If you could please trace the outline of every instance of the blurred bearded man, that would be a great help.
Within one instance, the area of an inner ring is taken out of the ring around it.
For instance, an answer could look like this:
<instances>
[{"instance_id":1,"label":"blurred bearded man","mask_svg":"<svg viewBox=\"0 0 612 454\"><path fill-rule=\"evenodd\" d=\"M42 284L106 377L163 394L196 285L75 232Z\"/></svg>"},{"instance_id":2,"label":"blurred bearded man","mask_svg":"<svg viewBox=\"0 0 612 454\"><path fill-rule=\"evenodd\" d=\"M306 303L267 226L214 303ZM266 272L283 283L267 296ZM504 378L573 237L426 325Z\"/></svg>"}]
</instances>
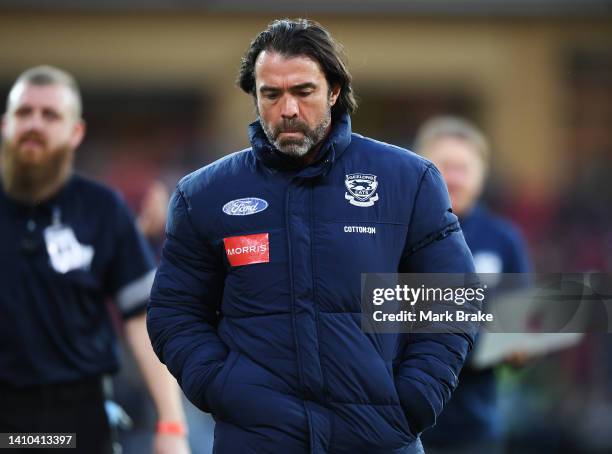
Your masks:
<instances>
[{"instance_id":1,"label":"blurred bearded man","mask_svg":"<svg viewBox=\"0 0 612 454\"><path fill-rule=\"evenodd\" d=\"M75 150L84 136L85 127L81 117L81 101L69 85L38 85L34 83L19 82L11 89L7 103L8 116L4 119L3 128L2 157L3 169L2 175L5 191L14 199L34 205L56 192L68 178L71 172ZM37 104L42 106L40 114L33 112Z\"/></svg>"},{"instance_id":2,"label":"blurred bearded man","mask_svg":"<svg viewBox=\"0 0 612 454\"><path fill-rule=\"evenodd\" d=\"M155 357L147 340L144 312L154 270L152 258L126 206L115 193L72 172L75 151L85 135L85 124L81 117L81 97L74 78L57 67L39 66L26 71L17 79L10 92L2 122L2 175L0 187L0 265L0 309L3 315L0 319L0 433L71 433L78 453L109 453L113 450L110 429L105 410L104 376L118 369L116 340L105 302L112 297L125 321L126 335L154 399L159 419L154 448L157 454L188 453L180 395L175 381Z\"/></svg>"},{"instance_id":3,"label":"blurred bearded man","mask_svg":"<svg viewBox=\"0 0 612 454\"><path fill-rule=\"evenodd\" d=\"M456 377L473 340L474 330L461 334L371 334L361 330L361 273L432 272L463 273L473 271L472 259L454 214L441 176L431 163L406 150L352 133L350 115L357 109L350 78L339 45L321 25L304 19L274 21L253 40L243 58L237 84L255 101L258 118L248 129L251 147L215 162L183 178L171 199L165 243L148 310L148 329L156 353L177 378L189 400L215 417L215 453L312 453L347 452L408 454L422 452L419 434L433 424L456 384Z\"/></svg>"}]
</instances>

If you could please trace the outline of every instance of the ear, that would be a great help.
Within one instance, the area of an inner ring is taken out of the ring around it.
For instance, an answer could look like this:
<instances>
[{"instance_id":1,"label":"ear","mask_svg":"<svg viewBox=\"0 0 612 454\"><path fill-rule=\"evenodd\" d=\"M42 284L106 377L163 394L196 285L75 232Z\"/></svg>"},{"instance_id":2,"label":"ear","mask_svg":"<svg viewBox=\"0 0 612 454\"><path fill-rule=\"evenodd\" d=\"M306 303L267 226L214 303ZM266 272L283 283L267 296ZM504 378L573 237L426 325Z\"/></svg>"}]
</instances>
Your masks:
<instances>
[{"instance_id":1,"label":"ear","mask_svg":"<svg viewBox=\"0 0 612 454\"><path fill-rule=\"evenodd\" d=\"M336 105L335 104L340 94L340 84L336 84L332 87L330 95L330 106Z\"/></svg>"},{"instance_id":2,"label":"ear","mask_svg":"<svg viewBox=\"0 0 612 454\"><path fill-rule=\"evenodd\" d=\"M72 135L69 142L71 147L75 149L80 145L85 135L86 129L86 125L84 120L80 119L74 124Z\"/></svg>"}]
</instances>

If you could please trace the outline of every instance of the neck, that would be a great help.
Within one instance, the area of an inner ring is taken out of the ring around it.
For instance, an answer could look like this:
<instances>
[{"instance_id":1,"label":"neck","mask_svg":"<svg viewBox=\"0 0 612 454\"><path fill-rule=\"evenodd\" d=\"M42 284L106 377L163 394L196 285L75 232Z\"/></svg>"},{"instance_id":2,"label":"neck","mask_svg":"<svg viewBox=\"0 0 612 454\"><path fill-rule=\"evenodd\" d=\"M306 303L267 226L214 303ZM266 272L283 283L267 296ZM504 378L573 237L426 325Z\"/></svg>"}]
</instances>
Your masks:
<instances>
[{"instance_id":1,"label":"neck","mask_svg":"<svg viewBox=\"0 0 612 454\"><path fill-rule=\"evenodd\" d=\"M18 172L12 162L4 158L2 168L2 182L4 189L8 196L20 202L32 205L40 203L50 198L58 192L66 182L71 174L71 166L67 163L59 168L57 173L51 177L38 169L19 169L23 171Z\"/></svg>"},{"instance_id":2,"label":"neck","mask_svg":"<svg viewBox=\"0 0 612 454\"><path fill-rule=\"evenodd\" d=\"M458 211L454 210L453 212L460 218L465 218L469 216L473 211L476 206L476 203L474 203L463 209L464 210Z\"/></svg>"}]
</instances>

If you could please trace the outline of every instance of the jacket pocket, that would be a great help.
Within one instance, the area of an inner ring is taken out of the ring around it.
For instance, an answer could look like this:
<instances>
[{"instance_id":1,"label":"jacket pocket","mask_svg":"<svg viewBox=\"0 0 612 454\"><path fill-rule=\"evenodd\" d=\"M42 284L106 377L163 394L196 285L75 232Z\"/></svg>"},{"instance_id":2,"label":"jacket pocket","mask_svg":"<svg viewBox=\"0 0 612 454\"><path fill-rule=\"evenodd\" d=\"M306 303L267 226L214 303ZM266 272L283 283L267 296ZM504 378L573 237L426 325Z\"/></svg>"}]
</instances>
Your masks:
<instances>
[{"instance_id":1,"label":"jacket pocket","mask_svg":"<svg viewBox=\"0 0 612 454\"><path fill-rule=\"evenodd\" d=\"M240 356L240 352L231 349L230 352L220 371L216 375L206 390L206 396L211 412L214 416L221 417L223 416L223 397L225 386L232 371Z\"/></svg>"},{"instance_id":2,"label":"jacket pocket","mask_svg":"<svg viewBox=\"0 0 612 454\"><path fill-rule=\"evenodd\" d=\"M395 381L396 385L396 389L398 393L405 418L410 431L416 436L420 435L424 430L436 423L436 415L433 410L431 405L424 394L415 386L407 380L396 375Z\"/></svg>"},{"instance_id":3,"label":"jacket pocket","mask_svg":"<svg viewBox=\"0 0 612 454\"><path fill-rule=\"evenodd\" d=\"M270 430L278 430L296 439L302 439L308 432L308 423L302 398L294 393L281 377L252 360L246 353L242 353L226 378L221 399L219 418L236 426L249 429L254 432L266 433Z\"/></svg>"}]
</instances>

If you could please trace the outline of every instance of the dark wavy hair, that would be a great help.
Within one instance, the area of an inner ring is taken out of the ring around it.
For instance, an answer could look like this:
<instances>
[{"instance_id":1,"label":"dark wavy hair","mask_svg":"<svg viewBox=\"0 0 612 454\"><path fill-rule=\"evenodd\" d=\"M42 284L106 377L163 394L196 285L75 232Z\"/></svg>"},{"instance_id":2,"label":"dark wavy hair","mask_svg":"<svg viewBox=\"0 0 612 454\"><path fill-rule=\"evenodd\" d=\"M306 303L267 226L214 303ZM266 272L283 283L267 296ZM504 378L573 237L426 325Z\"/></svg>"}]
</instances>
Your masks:
<instances>
[{"instance_id":1,"label":"dark wavy hair","mask_svg":"<svg viewBox=\"0 0 612 454\"><path fill-rule=\"evenodd\" d=\"M280 19L270 23L266 29L259 33L251 43L241 61L237 83L243 91L256 97L255 80L255 62L260 53L265 50L276 52L286 57L307 56L318 62L322 69L330 89L337 84L340 88L340 94L336 103L332 108L333 117L345 112L352 114L357 110L357 102L354 95L351 83L352 77L346 66L344 53L341 44L334 40L328 31L316 22L306 19Z\"/></svg>"}]
</instances>

